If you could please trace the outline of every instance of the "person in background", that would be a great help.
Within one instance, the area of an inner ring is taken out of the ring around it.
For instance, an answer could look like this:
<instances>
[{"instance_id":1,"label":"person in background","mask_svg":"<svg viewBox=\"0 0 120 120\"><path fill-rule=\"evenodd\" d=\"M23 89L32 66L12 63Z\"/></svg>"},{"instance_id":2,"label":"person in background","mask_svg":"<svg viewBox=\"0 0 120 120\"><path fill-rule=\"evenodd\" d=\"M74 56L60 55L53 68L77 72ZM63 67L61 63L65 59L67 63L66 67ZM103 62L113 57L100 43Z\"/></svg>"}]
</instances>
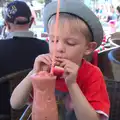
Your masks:
<instances>
[{"instance_id":1,"label":"person in background","mask_svg":"<svg viewBox=\"0 0 120 120\"><path fill-rule=\"evenodd\" d=\"M110 12L108 13L108 17L107 22L109 22L111 20L117 20L117 15L115 9L113 5L111 5L110 8Z\"/></svg>"},{"instance_id":2,"label":"person in background","mask_svg":"<svg viewBox=\"0 0 120 120\"><path fill-rule=\"evenodd\" d=\"M116 10L117 18L116 31L120 31L120 6L117 6Z\"/></svg>"},{"instance_id":3,"label":"person in background","mask_svg":"<svg viewBox=\"0 0 120 120\"><path fill-rule=\"evenodd\" d=\"M34 33L31 31L29 31L29 27L30 29L32 24L34 20L34 19L32 16L30 9L26 3L21 1L15 1L10 3L4 8L3 13L3 15L8 33L5 39L0 40L0 77L19 71L26 69L32 68L35 59L38 55L48 53L49 51L48 45L45 41L38 39L34 37ZM10 115L10 104L9 100L10 98L9 87L9 83L7 82L2 83L4 84L0 84L0 96L3 96L1 97L0 98L0 116L3 115Z\"/></svg>"},{"instance_id":4,"label":"person in background","mask_svg":"<svg viewBox=\"0 0 120 120\"><path fill-rule=\"evenodd\" d=\"M116 11L117 9L117 19L119 22L120 18L120 6L117 6Z\"/></svg>"}]
</instances>

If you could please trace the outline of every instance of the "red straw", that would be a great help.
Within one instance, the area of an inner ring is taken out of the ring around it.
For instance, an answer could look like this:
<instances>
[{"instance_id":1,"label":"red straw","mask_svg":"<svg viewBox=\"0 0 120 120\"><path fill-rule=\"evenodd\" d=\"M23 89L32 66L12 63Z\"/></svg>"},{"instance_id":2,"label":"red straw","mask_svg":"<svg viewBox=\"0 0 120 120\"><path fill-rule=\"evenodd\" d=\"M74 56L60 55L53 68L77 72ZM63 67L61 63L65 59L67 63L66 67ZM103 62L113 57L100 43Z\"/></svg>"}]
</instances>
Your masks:
<instances>
[{"instance_id":1,"label":"red straw","mask_svg":"<svg viewBox=\"0 0 120 120\"><path fill-rule=\"evenodd\" d=\"M53 74L53 69L55 62L56 48L56 43L58 30L59 18L59 14L60 4L60 0L58 0L57 6L57 10L56 19L55 27L54 31L55 33L54 46L53 54L52 59L52 64L50 73Z\"/></svg>"}]
</instances>

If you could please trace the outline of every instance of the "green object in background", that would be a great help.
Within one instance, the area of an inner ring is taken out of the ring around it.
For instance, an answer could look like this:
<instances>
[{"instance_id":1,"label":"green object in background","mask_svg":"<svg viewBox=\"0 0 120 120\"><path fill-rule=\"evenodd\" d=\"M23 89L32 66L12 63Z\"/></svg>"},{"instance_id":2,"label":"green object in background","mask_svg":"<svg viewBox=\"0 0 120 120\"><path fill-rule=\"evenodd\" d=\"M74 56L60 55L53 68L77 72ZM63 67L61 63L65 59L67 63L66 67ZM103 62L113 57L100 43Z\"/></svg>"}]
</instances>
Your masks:
<instances>
[{"instance_id":1,"label":"green object in background","mask_svg":"<svg viewBox=\"0 0 120 120\"><path fill-rule=\"evenodd\" d=\"M102 51L102 48L100 46L100 51Z\"/></svg>"}]
</instances>

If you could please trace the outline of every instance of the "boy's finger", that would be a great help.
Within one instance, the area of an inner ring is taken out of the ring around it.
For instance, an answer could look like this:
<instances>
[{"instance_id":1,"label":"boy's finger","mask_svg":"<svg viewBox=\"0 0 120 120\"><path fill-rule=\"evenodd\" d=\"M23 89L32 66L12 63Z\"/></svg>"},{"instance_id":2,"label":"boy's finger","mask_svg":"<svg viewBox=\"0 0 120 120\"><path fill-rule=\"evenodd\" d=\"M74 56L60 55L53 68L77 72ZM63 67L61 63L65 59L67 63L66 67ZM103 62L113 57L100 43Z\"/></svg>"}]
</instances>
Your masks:
<instances>
[{"instance_id":1,"label":"boy's finger","mask_svg":"<svg viewBox=\"0 0 120 120\"><path fill-rule=\"evenodd\" d=\"M66 66L66 62L65 61L61 63L60 62L60 67L65 67Z\"/></svg>"},{"instance_id":2,"label":"boy's finger","mask_svg":"<svg viewBox=\"0 0 120 120\"><path fill-rule=\"evenodd\" d=\"M42 69L40 68L43 67L43 65L47 65L50 66L50 63L48 59L47 61L47 59L43 57L44 58L39 59L41 60L37 59L35 61L34 65L34 69L37 73L38 72Z\"/></svg>"},{"instance_id":3,"label":"boy's finger","mask_svg":"<svg viewBox=\"0 0 120 120\"><path fill-rule=\"evenodd\" d=\"M60 62L56 61L55 61L54 65L56 66L60 66Z\"/></svg>"},{"instance_id":4,"label":"boy's finger","mask_svg":"<svg viewBox=\"0 0 120 120\"><path fill-rule=\"evenodd\" d=\"M51 55L47 55L46 58L51 64L52 60Z\"/></svg>"}]
</instances>

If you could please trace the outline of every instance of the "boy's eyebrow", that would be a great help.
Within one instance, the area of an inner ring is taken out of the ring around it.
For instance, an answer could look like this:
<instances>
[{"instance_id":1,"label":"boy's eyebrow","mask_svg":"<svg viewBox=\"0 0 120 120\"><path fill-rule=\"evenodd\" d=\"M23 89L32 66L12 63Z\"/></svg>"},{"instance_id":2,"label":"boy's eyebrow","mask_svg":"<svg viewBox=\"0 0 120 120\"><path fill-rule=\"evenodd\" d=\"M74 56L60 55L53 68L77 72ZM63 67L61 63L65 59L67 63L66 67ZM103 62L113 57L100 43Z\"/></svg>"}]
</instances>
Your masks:
<instances>
[{"instance_id":1,"label":"boy's eyebrow","mask_svg":"<svg viewBox=\"0 0 120 120\"><path fill-rule=\"evenodd\" d=\"M78 41L78 38L77 38L73 36L69 37L66 37L65 40L70 40L71 39L77 41ZM53 38L54 40L55 36L50 34L49 34L48 36ZM59 37L60 36L57 36L57 40Z\"/></svg>"}]
</instances>

